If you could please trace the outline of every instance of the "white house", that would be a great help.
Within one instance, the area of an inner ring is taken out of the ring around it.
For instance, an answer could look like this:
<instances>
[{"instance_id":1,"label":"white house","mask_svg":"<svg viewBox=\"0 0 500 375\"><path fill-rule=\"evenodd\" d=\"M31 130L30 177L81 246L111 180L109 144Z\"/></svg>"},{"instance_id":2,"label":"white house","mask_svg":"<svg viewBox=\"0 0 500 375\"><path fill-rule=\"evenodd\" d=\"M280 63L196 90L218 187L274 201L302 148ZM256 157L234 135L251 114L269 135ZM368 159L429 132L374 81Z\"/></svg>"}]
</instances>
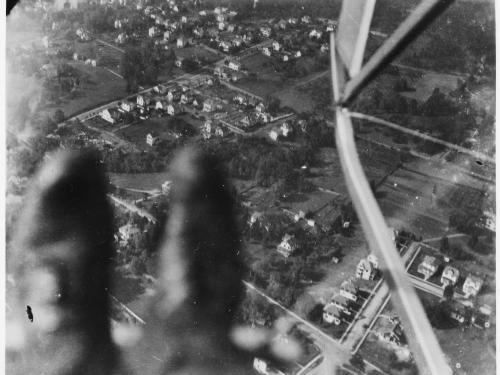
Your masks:
<instances>
[{"instance_id":1,"label":"white house","mask_svg":"<svg viewBox=\"0 0 500 375\"><path fill-rule=\"evenodd\" d=\"M301 210L300 209L298 213L294 215L294 221L297 222L301 220L301 219L305 219L305 212Z\"/></svg>"},{"instance_id":2,"label":"white house","mask_svg":"<svg viewBox=\"0 0 500 375\"><path fill-rule=\"evenodd\" d=\"M214 131L215 136L220 137L224 137L224 130L221 126L217 126L215 129L215 133Z\"/></svg>"},{"instance_id":3,"label":"white house","mask_svg":"<svg viewBox=\"0 0 500 375\"><path fill-rule=\"evenodd\" d=\"M204 29L200 27L195 27L197 28L194 28L193 32L194 36L198 38L202 38L204 34Z\"/></svg>"},{"instance_id":4,"label":"white house","mask_svg":"<svg viewBox=\"0 0 500 375\"><path fill-rule=\"evenodd\" d=\"M341 319L342 313L339 308L332 303L329 303L324 306L323 313L323 319L326 323L331 324L340 325L341 323Z\"/></svg>"},{"instance_id":5,"label":"white house","mask_svg":"<svg viewBox=\"0 0 500 375\"><path fill-rule=\"evenodd\" d=\"M279 135L277 131L273 129L269 132L269 136L273 141L277 141Z\"/></svg>"},{"instance_id":6,"label":"white house","mask_svg":"<svg viewBox=\"0 0 500 375\"><path fill-rule=\"evenodd\" d=\"M271 49L268 47L263 47L262 51L264 55L269 56L271 56Z\"/></svg>"},{"instance_id":7,"label":"white house","mask_svg":"<svg viewBox=\"0 0 500 375\"><path fill-rule=\"evenodd\" d=\"M283 122L280 129L282 129L281 130L283 137L289 137L287 136L291 133L292 129L288 122Z\"/></svg>"},{"instance_id":8,"label":"white house","mask_svg":"<svg viewBox=\"0 0 500 375\"><path fill-rule=\"evenodd\" d=\"M265 37L270 37L271 35L272 30L271 27L267 26L262 26L260 29L260 33Z\"/></svg>"},{"instance_id":9,"label":"white house","mask_svg":"<svg viewBox=\"0 0 500 375\"><path fill-rule=\"evenodd\" d=\"M143 107L145 106L145 100L143 96L144 95L139 94L138 96L137 94L136 102L138 106Z\"/></svg>"},{"instance_id":10,"label":"white house","mask_svg":"<svg viewBox=\"0 0 500 375\"><path fill-rule=\"evenodd\" d=\"M323 33L320 31L316 29L314 29L309 32L309 38L314 39L312 38L319 39L322 37Z\"/></svg>"},{"instance_id":11,"label":"white house","mask_svg":"<svg viewBox=\"0 0 500 375\"><path fill-rule=\"evenodd\" d=\"M373 266L367 259L363 258L359 262L356 269L356 277L365 280L372 280L375 278L376 274L376 270Z\"/></svg>"},{"instance_id":12,"label":"white house","mask_svg":"<svg viewBox=\"0 0 500 375\"><path fill-rule=\"evenodd\" d=\"M181 36L177 38L177 42L176 44L177 48L184 48L187 44L187 39L183 36Z\"/></svg>"},{"instance_id":13,"label":"white house","mask_svg":"<svg viewBox=\"0 0 500 375\"><path fill-rule=\"evenodd\" d=\"M443 283L443 287L450 286L454 286L458 281L460 273L458 269L448 265L444 269L442 273L441 280L442 285Z\"/></svg>"},{"instance_id":14,"label":"white house","mask_svg":"<svg viewBox=\"0 0 500 375\"><path fill-rule=\"evenodd\" d=\"M241 67L241 63L237 61L233 61L233 60L229 62L228 67L233 70L235 71L239 71Z\"/></svg>"},{"instance_id":15,"label":"white house","mask_svg":"<svg viewBox=\"0 0 500 375\"><path fill-rule=\"evenodd\" d=\"M155 37L159 34L159 30L158 27L154 26L153 26L148 29L148 33L149 37Z\"/></svg>"},{"instance_id":16,"label":"white house","mask_svg":"<svg viewBox=\"0 0 500 375\"><path fill-rule=\"evenodd\" d=\"M171 104L169 104L166 109L167 113L172 116L176 114L177 112L178 114L178 111L175 106L174 106Z\"/></svg>"},{"instance_id":17,"label":"white house","mask_svg":"<svg viewBox=\"0 0 500 375\"><path fill-rule=\"evenodd\" d=\"M163 100L157 100L155 104L155 109L158 110L162 110L166 109L167 105Z\"/></svg>"},{"instance_id":18,"label":"white house","mask_svg":"<svg viewBox=\"0 0 500 375\"><path fill-rule=\"evenodd\" d=\"M340 289L340 295L346 298L355 302L358 300L358 296L359 290L352 280L349 279L342 282Z\"/></svg>"},{"instance_id":19,"label":"white house","mask_svg":"<svg viewBox=\"0 0 500 375\"><path fill-rule=\"evenodd\" d=\"M351 315L351 311L350 308L352 304L352 300L346 298L346 297L339 295L341 296L336 296L331 302L334 306L338 308L341 312L347 315Z\"/></svg>"},{"instance_id":20,"label":"white house","mask_svg":"<svg viewBox=\"0 0 500 375\"><path fill-rule=\"evenodd\" d=\"M237 103L241 105L245 104L246 102L246 101L243 95L237 94L237 95L233 97L233 102Z\"/></svg>"},{"instance_id":21,"label":"white house","mask_svg":"<svg viewBox=\"0 0 500 375\"><path fill-rule=\"evenodd\" d=\"M219 43L219 48L220 48L225 52L229 52L229 50L231 46L229 42L225 40L221 40Z\"/></svg>"},{"instance_id":22,"label":"white house","mask_svg":"<svg viewBox=\"0 0 500 375\"><path fill-rule=\"evenodd\" d=\"M281 46L279 42L277 41L273 41L272 46L273 50L278 51L281 49Z\"/></svg>"},{"instance_id":23,"label":"white house","mask_svg":"<svg viewBox=\"0 0 500 375\"><path fill-rule=\"evenodd\" d=\"M153 146L159 139L154 133L148 133L146 137L146 142L149 146Z\"/></svg>"},{"instance_id":24,"label":"white house","mask_svg":"<svg viewBox=\"0 0 500 375\"><path fill-rule=\"evenodd\" d=\"M419 265L417 269L417 272L423 274L424 281L425 280L427 280L436 273L439 266L439 262L436 257L426 255L423 260Z\"/></svg>"},{"instance_id":25,"label":"white house","mask_svg":"<svg viewBox=\"0 0 500 375\"><path fill-rule=\"evenodd\" d=\"M255 357L253 363L253 367L259 374L266 375L270 374L267 362L263 359L262 359Z\"/></svg>"},{"instance_id":26,"label":"white house","mask_svg":"<svg viewBox=\"0 0 500 375\"><path fill-rule=\"evenodd\" d=\"M371 253L372 254L369 254L367 258L368 262L372 265L374 269L378 269L379 267L379 263L378 259L375 254Z\"/></svg>"},{"instance_id":27,"label":"white house","mask_svg":"<svg viewBox=\"0 0 500 375\"><path fill-rule=\"evenodd\" d=\"M301 22L307 24L311 23L311 17L307 15L305 15L301 18Z\"/></svg>"},{"instance_id":28,"label":"white house","mask_svg":"<svg viewBox=\"0 0 500 375\"><path fill-rule=\"evenodd\" d=\"M120 107L121 109L126 112L129 112L135 108L135 103L134 103L127 101L122 101Z\"/></svg>"},{"instance_id":29,"label":"white house","mask_svg":"<svg viewBox=\"0 0 500 375\"><path fill-rule=\"evenodd\" d=\"M469 274L465 281L463 285L463 291L465 294L467 298L471 296L477 296L483 285L484 281L482 278Z\"/></svg>"},{"instance_id":30,"label":"white house","mask_svg":"<svg viewBox=\"0 0 500 375\"><path fill-rule=\"evenodd\" d=\"M291 235L287 233L283 237L281 242L277 247L277 251L282 255L287 258L288 257L299 248L298 243L294 235Z\"/></svg>"},{"instance_id":31,"label":"white house","mask_svg":"<svg viewBox=\"0 0 500 375\"><path fill-rule=\"evenodd\" d=\"M104 109L104 110L100 112L100 117L106 121L112 124L113 124L116 122L115 117L112 113L110 109Z\"/></svg>"},{"instance_id":32,"label":"white house","mask_svg":"<svg viewBox=\"0 0 500 375\"><path fill-rule=\"evenodd\" d=\"M120 33L115 40L115 41L117 44L121 44L125 43L125 42L127 39L127 35L124 33Z\"/></svg>"},{"instance_id":33,"label":"white house","mask_svg":"<svg viewBox=\"0 0 500 375\"><path fill-rule=\"evenodd\" d=\"M210 99L206 99L203 104L203 109L201 109L205 112L211 112L215 110L215 103Z\"/></svg>"}]
</instances>

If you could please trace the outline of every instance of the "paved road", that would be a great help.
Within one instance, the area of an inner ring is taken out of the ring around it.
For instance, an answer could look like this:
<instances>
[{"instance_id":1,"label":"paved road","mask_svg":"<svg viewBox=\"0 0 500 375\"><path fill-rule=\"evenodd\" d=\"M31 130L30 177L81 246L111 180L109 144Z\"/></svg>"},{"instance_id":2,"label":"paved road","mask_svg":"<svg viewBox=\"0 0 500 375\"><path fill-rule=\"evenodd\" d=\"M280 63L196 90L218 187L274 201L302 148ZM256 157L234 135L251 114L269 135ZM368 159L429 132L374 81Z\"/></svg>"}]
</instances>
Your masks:
<instances>
[{"instance_id":1,"label":"paved road","mask_svg":"<svg viewBox=\"0 0 500 375\"><path fill-rule=\"evenodd\" d=\"M125 50L107 42L101 39L97 38L94 40L99 43L105 45L122 53L125 53Z\"/></svg>"},{"instance_id":2,"label":"paved road","mask_svg":"<svg viewBox=\"0 0 500 375\"><path fill-rule=\"evenodd\" d=\"M361 119L373 122L399 131L434 143L442 145L448 148L471 156L475 158L486 162L495 163L495 159L485 154L462 147L436 138L420 132L399 125L379 118L361 113L354 112L350 112L350 116L354 118Z\"/></svg>"},{"instance_id":3,"label":"paved road","mask_svg":"<svg viewBox=\"0 0 500 375\"><path fill-rule=\"evenodd\" d=\"M411 275L409 275L411 281L414 287L421 290L438 297L443 297L444 291L444 289L436 285L426 281L418 277Z\"/></svg>"},{"instance_id":4,"label":"paved road","mask_svg":"<svg viewBox=\"0 0 500 375\"><path fill-rule=\"evenodd\" d=\"M300 80L293 85L293 86L298 87L303 86L318 79L330 74L330 70L328 68L328 70L320 72L315 74L311 77L307 77L304 79Z\"/></svg>"},{"instance_id":5,"label":"paved road","mask_svg":"<svg viewBox=\"0 0 500 375\"><path fill-rule=\"evenodd\" d=\"M145 210L134 205L126 201L111 194L107 195L117 204L125 208L130 211L137 213L139 216L144 217L149 221L153 223L157 223L158 221L155 217Z\"/></svg>"},{"instance_id":6,"label":"paved road","mask_svg":"<svg viewBox=\"0 0 500 375\"><path fill-rule=\"evenodd\" d=\"M380 312L380 308L386 301L390 294L390 290L386 282L383 282L371 297L361 314L351 327L350 333L348 334L343 343L346 347L356 352L360 346L360 342L366 338L365 332L368 330L365 327L370 325L377 317ZM412 243L402 258L402 260L408 269L410 262L418 249L418 243Z\"/></svg>"},{"instance_id":7,"label":"paved road","mask_svg":"<svg viewBox=\"0 0 500 375\"><path fill-rule=\"evenodd\" d=\"M250 283L244 281L244 284L249 288L264 298L270 303L280 308L297 322L298 322L301 329L308 333L315 343L320 349L323 354L324 360L309 373L312 374L328 374L326 375L334 374L334 369L349 361L351 355L347 349L347 348L315 326L261 291Z\"/></svg>"},{"instance_id":8,"label":"paved road","mask_svg":"<svg viewBox=\"0 0 500 375\"><path fill-rule=\"evenodd\" d=\"M262 101L264 100L263 98L247 90L240 87L234 85L226 81L221 80L220 83L227 87L231 89L242 93L246 95Z\"/></svg>"},{"instance_id":9,"label":"paved road","mask_svg":"<svg viewBox=\"0 0 500 375\"><path fill-rule=\"evenodd\" d=\"M135 152L139 152L140 150L135 144L125 140L124 139L119 137L115 134L112 132L99 128L86 124L85 125L86 127L101 134L102 137L120 146L131 150Z\"/></svg>"}]
</instances>

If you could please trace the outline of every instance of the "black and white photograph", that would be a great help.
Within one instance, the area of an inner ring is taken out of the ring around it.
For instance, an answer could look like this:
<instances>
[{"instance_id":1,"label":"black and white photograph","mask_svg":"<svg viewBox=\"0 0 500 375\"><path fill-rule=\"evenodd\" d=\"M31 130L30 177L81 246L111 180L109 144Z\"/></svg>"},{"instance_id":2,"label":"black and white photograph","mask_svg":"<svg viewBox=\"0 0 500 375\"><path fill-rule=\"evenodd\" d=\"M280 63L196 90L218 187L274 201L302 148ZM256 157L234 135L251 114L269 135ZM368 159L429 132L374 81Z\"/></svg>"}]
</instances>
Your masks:
<instances>
[{"instance_id":1,"label":"black and white photograph","mask_svg":"<svg viewBox=\"0 0 500 375\"><path fill-rule=\"evenodd\" d=\"M6 375L490 375L497 374L496 337L496 137L496 18L498 5L492 0L10 0L5 5L2 67L3 119L1 152L3 228L4 353Z\"/></svg>"}]
</instances>

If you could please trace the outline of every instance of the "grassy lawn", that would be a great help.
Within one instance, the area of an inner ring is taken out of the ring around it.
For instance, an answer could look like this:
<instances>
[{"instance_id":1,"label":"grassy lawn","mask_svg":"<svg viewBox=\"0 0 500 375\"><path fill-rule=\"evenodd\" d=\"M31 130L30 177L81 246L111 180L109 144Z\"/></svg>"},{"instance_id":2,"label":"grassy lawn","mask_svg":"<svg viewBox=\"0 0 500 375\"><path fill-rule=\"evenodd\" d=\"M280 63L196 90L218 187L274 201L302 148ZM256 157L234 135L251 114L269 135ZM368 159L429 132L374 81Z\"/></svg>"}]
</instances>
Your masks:
<instances>
[{"instance_id":1,"label":"grassy lawn","mask_svg":"<svg viewBox=\"0 0 500 375\"><path fill-rule=\"evenodd\" d=\"M256 79L250 78L245 78L235 83L235 85L241 88L249 91L254 94L258 96L264 97L272 94L279 90L285 86L285 81L279 76L271 74L259 74Z\"/></svg>"},{"instance_id":2,"label":"grassy lawn","mask_svg":"<svg viewBox=\"0 0 500 375\"><path fill-rule=\"evenodd\" d=\"M411 80L411 84L415 89L415 91L402 93L402 95L408 98L413 98L419 101L425 101L432 93L436 87L440 89L440 91L446 94L456 89L457 85L457 79L462 78L458 76L449 74L432 72L428 72L415 79ZM404 77L405 69L401 69Z\"/></svg>"},{"instance_id":3,"label":"grassy lawn","mask_svg":"<svg viewBox=\"0 0 500 375\"><path fill-rule=\"evenodd\" d=\"M81 62L71 62L71 65L75 67L83 73L89 75L90 79L89 82L82 82L77 91L63 99L61 103L52 107L51 110L61 109L67 116L71 116L97 106L126 96L127 92L125 91L126 85L125 81L109 72L103 68L97 67L92 67Z\"/></svg>"},{"instance_id":4,"label":"grassy lawn","mask_svg":"<svg viewBox=\"0 0 500 375\"><path fill-rule=\"evenodd\" d=\"M193 46L194 47L179 48L175 50L176 57L184 58L195 59L196 57L200 59L205 59L209 65L221 59L218 55L204 48Z\"/></svg>"},{"instance_id":5,"label":"grassy lawn","mask_svg":"<svg viewBox=\"0 0 500 375\"><path fill-rule=\"evenodd\" d=\"M166 171L167 172L151 173L128 174L126 173L109 173L108 175L111 182L115 185L119 187L135 189L142 190L146 190L161 189L161 185L166 181L171 180L170 173Z\"/></svg>"},{"instance_id":6,"label":"grassy lawn","mask_svg":"<svg viewBox=\"0 0 500 375\"><path fill-rule=\"evenodd\" d=\"M302 91L298 88L293 87L286 87L281 91L273 95L279 99L282 107L288 107L293 109L298 112L309 112L313 111L317 104L309 94Z\"/></svg>"}]
</instances>

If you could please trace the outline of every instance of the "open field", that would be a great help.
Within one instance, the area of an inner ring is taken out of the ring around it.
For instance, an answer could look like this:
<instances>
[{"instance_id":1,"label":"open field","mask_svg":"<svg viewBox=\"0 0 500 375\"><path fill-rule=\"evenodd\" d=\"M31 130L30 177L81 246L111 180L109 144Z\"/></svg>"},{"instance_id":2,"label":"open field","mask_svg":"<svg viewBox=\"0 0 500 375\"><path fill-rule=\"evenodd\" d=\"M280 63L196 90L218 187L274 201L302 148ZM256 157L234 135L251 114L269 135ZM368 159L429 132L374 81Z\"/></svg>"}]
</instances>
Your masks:
<instances>
[{"instance_id":1,"label":"open field","mask_svg":"<svg viewBox=\"0 0 500 375\"><path fill-rule=\"evenodd\" d=\"M222 59L218 55L212 52L207 49L198 47L197 45L192 47L180 48L175 50L176 57L194 59L198 58L199 59L204 59L208 65Z\"/></svg>"},{"instance_id":2,"label":"open field","mask_svg":"<svg viewBox=\"0 0 500 375\"><path fill-rule=\"evenodd\" d=\"M457 80L463 78L456 75L434 72L429 71L421 75L421 77L411 80L410 83L415 89L415 91L402 93L402 95L408 98L413 98L423 102L430 96L435 88L439 88L441 92L447 94L457 88ZM405 69L402 69L403 75L404 76Z\"/></svg>"},{"instance_id":3,"label":"open field","mask_svg":"<svg viewBox=\"0 0 500 375\"><path fill-rule=\"evenodd\" d=\"M69 98L63 99L61 104L53 107L53 110L61 109L65 114L68 117L92 108L110 101L125 97L127 94L125 90L126 86L126 82L103 68L99 67L92 67L81 62L71 62L71 65L75 67L82 72L89 75L89 82L82 81L79 87Z\"/></svg>"},{"instance_id":4,"label":"open field","mask_svg":"<svg viewBox=\"0 0 500 375\"><path fill-rule=\"evenodd\" d=\"M302 89L291 86L292 87L287 87L280 91L272 95L279 99L282 107L288 107L298 112L309 112L313 111L317 103L313 99L310 95L305 95Z\"/></svg>"}]
</instances>

